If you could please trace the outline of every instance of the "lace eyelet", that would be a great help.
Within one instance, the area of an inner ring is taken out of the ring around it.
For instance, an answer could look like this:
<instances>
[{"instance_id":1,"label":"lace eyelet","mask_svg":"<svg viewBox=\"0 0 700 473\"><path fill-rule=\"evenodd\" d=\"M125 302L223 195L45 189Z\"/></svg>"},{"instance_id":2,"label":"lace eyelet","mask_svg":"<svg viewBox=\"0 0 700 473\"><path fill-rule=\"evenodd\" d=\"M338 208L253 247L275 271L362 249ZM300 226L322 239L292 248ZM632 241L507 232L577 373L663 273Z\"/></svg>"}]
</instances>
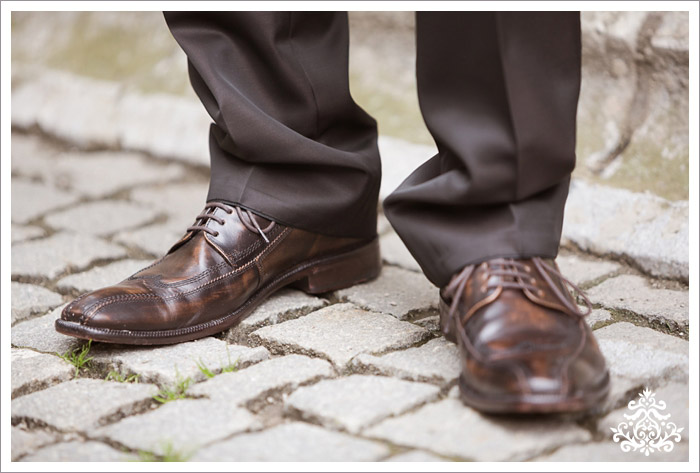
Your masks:
<instances>
[{"instance_id":1,"label":"lace eyelet","mask_svg":"<svg viewBox=\"0 0 700 473\"><path fill-rule=\"evenodd\" d=\"M530 282L532 282L530 283L536 286L537 284L537 280L535 278L531 278Z\"/></svg>"},{"instance_id":2,"label":"lace eyelet","mask_svg":"<svg viewBox=\"0 0 700 473\"><path fill-rule=\"evenodd\" d=\"M543 298L545 296L545 292L541 289L537 291L537 293L538 297Z\"/></svg>"},{"instance_id":3,"label":"lace eyelet","mask_svg":"<svg viewBox=\"0 0 700 473\"><path fill-rule=\"evenodd\" d=\"M530 266L526 266L524 267L526 272L529 273L532 271Z\"/></svg>"},{"instance_id":4,"label":"lace eyelet","mask_svg":"<svg viewBox=\"0 0 700 473\"><path fill-rule=\"evenodd\" d=\"M217 230L213 235L214 237L218 237L219 236L219 232Z\"/></svg>"},{"instance_id":5,"label":"lace eyelet","mask_svg":"<svg viewBox=\"0 0 700 473\"><path fill-rule=\"evenodd\" d=\"M488 288L486 284L482 284L484 285L480 286L480 290L481 292L485 292L489 289Z\"/></svg>"}]
</instances>

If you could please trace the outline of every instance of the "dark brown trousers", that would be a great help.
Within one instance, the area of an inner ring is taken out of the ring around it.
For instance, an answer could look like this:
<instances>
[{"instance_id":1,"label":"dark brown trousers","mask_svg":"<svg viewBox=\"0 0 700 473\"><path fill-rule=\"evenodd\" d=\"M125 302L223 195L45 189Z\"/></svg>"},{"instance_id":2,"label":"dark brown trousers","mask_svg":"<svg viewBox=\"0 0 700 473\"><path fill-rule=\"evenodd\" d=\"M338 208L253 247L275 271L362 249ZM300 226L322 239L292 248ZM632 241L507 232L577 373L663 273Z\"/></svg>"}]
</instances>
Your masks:
<instances>
[{"instance_id":1,"label":"dark brown trousers","mask_svg":"<svg viewBox=\"0 0 700 473\"><path fill-rule=\"evenodd\" d=\"M462 266L495 257L556 256L571 172L575 163L575 118L580 85L580 21L578 12L418 12L417 17L417 82L421 111L439 151L401 184L384 202L385 214L433 284L443 287ZM375 121L351 99L348 82L348 24L346 12L169 12L164 15L173 35L187 54L192 85L214 121L210 134L211 180L208 198L238 204L287 225L336 236L371 237L376 234L377 201L381 175Z\"/></svg>"}]
</instances>

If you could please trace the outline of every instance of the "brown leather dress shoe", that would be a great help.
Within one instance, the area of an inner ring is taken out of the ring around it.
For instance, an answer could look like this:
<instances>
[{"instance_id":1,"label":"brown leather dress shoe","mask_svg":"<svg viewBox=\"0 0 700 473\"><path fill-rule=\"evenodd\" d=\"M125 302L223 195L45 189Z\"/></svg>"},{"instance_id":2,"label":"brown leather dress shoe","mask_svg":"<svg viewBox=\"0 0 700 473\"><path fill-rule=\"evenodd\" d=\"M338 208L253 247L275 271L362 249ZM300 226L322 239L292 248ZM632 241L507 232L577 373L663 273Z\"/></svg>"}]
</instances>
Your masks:
<instances>
[{"instance_id":1,"label":"brown leather dress shoe","mask_svg":"<svg viewBox=\"0 0 700 473\"><path fill-rule=\"evenodd\" d=\"M71 336L105 342L145 345L174 343L191 340L214 334L230 327L248 315L273 292L285 286L292 286L314 295L350 286L377 277L381 267L377 239L366 239L330 237L278 224L239 207L213 201L207 204L195 223L164 257L118 284L83 295L66 306L55 325L57 331Z\"/></svg>"},{"instance_id":2,"label":"brown leather dress shoe","mask_svg":"<svg viewBox=\"0 0 700 473\"><path fill-rule=\"evenodd\" d=\"M468 405L488 413L536 413L587 411L604 399L609 389L609 376L604 358L590 329L583 317L590 312L591 305L580 290L560 274L554 262L536 258L515 260L499 258L466 267L441 291L440 312L441 326L446 337L459 345L462 358L462 373L459 380L462 399ZM580 293L588 306L588 312L581 313L568 290L568 285Z\"/></svg>"}]
</instances>

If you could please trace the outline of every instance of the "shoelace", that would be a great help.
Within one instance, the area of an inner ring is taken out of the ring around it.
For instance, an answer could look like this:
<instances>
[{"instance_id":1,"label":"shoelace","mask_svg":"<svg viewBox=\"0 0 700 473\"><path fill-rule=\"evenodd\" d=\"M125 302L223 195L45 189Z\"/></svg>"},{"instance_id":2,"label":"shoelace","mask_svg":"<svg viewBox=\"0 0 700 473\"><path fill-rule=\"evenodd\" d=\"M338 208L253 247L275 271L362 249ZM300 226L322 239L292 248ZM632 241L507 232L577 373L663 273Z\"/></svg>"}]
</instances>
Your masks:
<instances>
[{"instance_id":1,"label":"shoelace","mask_svg":"<svg viewBox=\"0 0 700 473\"><path fill-rule=\"evenodd\" d=\"M219 208L230 214L235 210L243 226L250 231L255 233L259 233L268 244L269 240L266 234L275 227L275 222L271 221L264 229L260 227L252 212L238 206L229 206L219 202L210 202L205 205L203 212L196 217L195 224L187 228L187 231L196 231L200 230L215 237L219 235L219 232L210 228L205 225L209 219L214 221L223 226L226 220L213 214L215 209ZM207 213L210 209L212 213Z\"/></svg>"},{"instance_id":2,"label":"shoelace","mask_svg":"<svg viewBox=\"0 0 700 473\"><path fill-rule=\"evenodd\" d=\"M503 289L508 288L527 290L536 294L539 298L545 295L543 290L537 286L537 279L532 275L530 267L523 263L512 259L501 258L486 262L483 275L485 282L481 289L485 292L493 287L497 289L493 294L487 297L481 305L478 304L463 316L460 326L464 324L466 320L476 309L496 299ZM531 259L535 267L553 293L571 315L584 317L590 314L592 310L592 304L580 288L566 278L554 268L548 265L538 256ZM468 280L476 268L475 264L464 267L459 275L452 280L446 288L445 294L453 299L448 312L448 318L452 321ZM586 312L581 312L576 304L572 302L568 294L564 294L553 280L550 274L561 279L565 286L570 288L583 299L587 307ZM497 282L491 282L491 276L499 276Z\"/></svg>"}]
</instances>

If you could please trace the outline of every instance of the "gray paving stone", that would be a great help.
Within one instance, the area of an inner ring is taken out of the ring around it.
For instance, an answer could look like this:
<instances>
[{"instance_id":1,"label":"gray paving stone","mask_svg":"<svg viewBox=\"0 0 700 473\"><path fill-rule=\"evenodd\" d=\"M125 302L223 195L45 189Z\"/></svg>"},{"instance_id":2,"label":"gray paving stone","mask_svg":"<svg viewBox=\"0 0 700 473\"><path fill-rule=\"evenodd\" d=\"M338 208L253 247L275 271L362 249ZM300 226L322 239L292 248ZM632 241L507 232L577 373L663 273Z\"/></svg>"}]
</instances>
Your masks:
<instances>
[{"instance_id":1,"label":"gray paving stone","mask_svg":"<svg viewBox=\"0 0 700 473\"><path fill-rule=\"evenodd\" d=\"M231 403L233 405L241 405L265 396L275 391L283 391L319 379L333 376L333 371L330 364L324 360L315 359L300 355L290 355L282 357L275 358L259 363L245 369L235 372L224 373L206 381L193 386L188 392L194 395L200 395L207 396L213 400Z\"/></svg>"},{"instance_id":2,"label":"gray paving stone","mask_svg":"<svg viewBox=\"0 0 700 473\"><path fill-rule=\"evenodd\" d=\"M47 169L51 167L55 162L54 158L57 153L57 149L49 145L45 140L35 135L31 135L16 133L11 133L11 166L12 174L24 177L39 178L43 176Z\"/></svg>"},{"instance_id":3,"label":"gray paving stone","mask_svg":"<svg viewBox=\"0 0 700 473\"><path fill-rule=\"evenodd\" d=\"M426 452L415 450L413 450L408 452L402 453L391 457L384 461L391 462L440 462L447 461L439 457Z\"/></svg>"},{"instance_id":4,"label":"gray paving stone","mask_svg":"<svg viewBox=\"0 0 700 473\"><path fill-rule=\"evenodd\" d=\"M604 309L593 309L591 313L586 318L587 323L591 326L595 328L599 324L601 324L612 320L612 314L608 311ZM582 310L586 310L583 307Z\"/></svg>"},{"instance_id":5,"label":"gray paving stone","mask_svg":"<svg viewBox=\"0 0 700 473\"><path fill-rule=\"evenodd\" d=\"M395 316L400 320L419 318L437 311L438 301L438 289L433 285L421 274L403 269L389 266L384 266L378 279L335 292L340 300L350 302L362 308Z\"/></svg>"},{"instance_id":6,"label":"gray paving stone","mask_svg":"<svg viewBox=\"0 0 700 473\"><path fill-rule=\"evenodd\" d=\"M11 344L16 347L23 348L31 348L41 352L55 354L62 354L82 344L82 341L56 332L54 327L56 319L60 317L60 314L66 304L65 304L53 310L49 314L16 324L11 328Z\"/></svg>"},{"instance_id":7,"label":"gray paving stone","mask_svg":"<svg viewBox=\"0 0 700 473\"><path fill-rule=\"evenodd\" d=\"M689 268L689 234L688 201L670 202L648 193L643 194L587 183L580 180L573 180L566 206L562 237L583 250L604 256L612 254L628 258L653 275L687 280Z\"/></svg>"},{"instance_id":8,"label":"gray paving stone","mask_svg":"<svg viewBox=\"0 0 700 473\"><path fill-rule=\"evenodd\" d=\"M12 399L39 390L43 389L54 384L69 380L73 378L75 370L73 366L56 356L39 353L31 350L11 348L11 373Z\"/></svg>"},{"instance_id":9,"label":"gray paving stone","mask_svg":"<svg viewBox=\"0 0 700 473\"><path fill-rule=\"evenodd\" d=\"M11 212L11 221L23 224L35 219L55 209L63 207L78 201L78 196L65 190L60 190L48 185L38 183L22 179L13 178L11 184L12 205Z\"/></svg>"},{"instance_id":10,"label":"gray paving stone","mask_svg":"<svg viewBox=\"0 0 700 473\"><path fill-rule=\"evenodd\" d=\"M155 257L160 257L166 254L169 249L183 236L186 231L188 224L183 225L178 228L169 223L161 223L119 232L113 238L113 240L128 246L138 248Z\"/></svg>"},{"instance_id":11,"label":"gray paving stone","mask_svg":"<svg viewBox=\"0 0 700 473\"><path fill-rule=\"evenodd\" d=\"M439 393L439 388L432 385L401 380L380 376L353 375L336 379L321 381L311 386L299 388L285 400L285 408L298 414L303 418L319 423L329 428L345 430L351 433L357 433L364 428L390 416L398 415L410 409L436 398Z\"/></svg>"},{"instance_id":12,"label":"gray paving stone","mask_svg":"<svg viewBox=\"0 0 700 473\"><path fill-rule=\"evenodd\" d=\"M250 334L250 339L263 345L274 352L298 352L319 355L328 359L337 367L342 368L355 356L361 353L376 353L410 346L423 340L430 335L426 330L407 322L402 322L389 315L365 311L351 304L334 304L298 319L287 321L280 324L261 328Z\"/></svg>"},{"instance_id":13,"label":"gray paving stone","mask_svg":"<svg viewBox=\"0 0 700 473\"><path fill-rule=\"evenodd\" d=\"M43 446L54 442L57 438L55 434L45 431L36 429L29 431L13 426L11 429L11 457L12 461L15 461L27 454L34 451Z\"/></svg>"},{"instance_id":14,"label":"gray paving stone","mask_svg":"<svg viewBox=\"0 0 700 473\"><path fill-rule=\"evenodd\" d=\"M25 462L112 462L135 461L135 456L126 452L122 452L102 443L90 441L85 442L81 441L73 441L67 442L59 443L45 447L32 454L28 455L21 460Z\"/></svg>"},{"instance_id":15,"label":"gray paving stone","mask_svg":"<svg viewBox=\"0 0 700 473\"><path fill-rule=\"evenodd\" d=\"M61 153L54 157L54 162L52 166L44 169L43 176L45 182L50 182L61 188L69 188L84 196L95 198L110 195L127 188L140 185L166 181L182 177L184 170L181 166L175 164L163 165L147 161L143 155L129 152L117 151L101 151L99 152L73 152Z\"/></svg>"},{"instance_id":16,"label":"gray paving stone","mask_svg":"<svg viewBox=\"0 0 700 473\"><path fill-rule=\"evenodd\" d=\"M420 272L422 271L416 260L410 253L399 237L394 231L391 231L380 237L380 248L383 261L387 264L397 266L414 271Z\"/></svg>"},{"instance_id":17,"label":"gray paving stone","mask_svg":"<svg viewBox=\"0 0 700 473\"><path fill-rule=\"evenodd\" d=\"M11 240L12 244L35 238L45 236L45 231L41 228L37 226L27 225L23 225L11 224Z\"/></svg>"},{"instance_id":18,"label":"gray paving stone","mask_svg":"<svg viewBox=\"0 0 700 473\"><path fill-rule=\"evenodd\" d=\"M165 185L154 186L132 190L130 194L131 200L144 204L162 213L167 214L183 224L182 231L184 231L186 226L193 223L196 216L203 210L206 200L208 183L204 181L193 183L173 183Z\"/></svg>"},{"instance_id":19,"label":"gray paving stone","mask_svg":"<svg viewBox=\"0 0 700 473\"><path fill-rule=\"evenodd\" d=\"M146 384L121 383L90 379L77 379L59 384L44 390L32 393L13 400L11 406L13 424L23 420L28 420L45 424L65 432L74 431L88 431L124 416L130 415L144 408L153 402L152 396L157 392L157 386Z\"/></svg>"},{"instance_id":20,"label":"gray paving stone","mask_svg":"<svg viewBox=\"0 0 700 473\"><path fill-rule=\"evenodd\" d=\"M563 275L569 279L575 284L582 285L593 282L603 277L612 275L622 267L618 264L610 261L595 261L585 260L577 256L559 256L556 261Z\"/></svg>"},{"instance_id":21,"label":"gray paving stone","mask_svg":"<svg viewBox=\"0 0 700 473\"><path fill-rule=\"evenodd\" d=\"M688 342L673 336L660 333L650 328L638 327L629 323L624 322L610 325L597 330L595 334L602 352L606 358L612 379L611 392L603 407L614 408L623 405L644 387L654 388L670 381L687 383L688 373Z\"/></svg>"},{"instance_id":22,"label":"gray paving stone","mask_svg":"<svg viewBox=\"0 0 700 473\"><path fill-rule=\"evenodd\" d=\"M47 238L15 244L12 248L12 275L21 275L53 278L70 268L75 269L85 268L94 261L104 259L116 259L126 255L125 249L92 236L78 233L58 233Z\"/></svg>"},{"instance_id":23,"label":"gray paving stone","mask_svg":"<svg viewBox=\"0 0 700 473\"><path fill-rule=\"evenodd\" d=\"M437 153L435 146L430 146L412 143L404 140L382 135L379 137L378 144L382 158L382 178L380 194L380 200L382 201L394 190L417 168Z\"/></svg>"},{"instance_id":24,"label":"gray paving stone","mask_svg":"<svg viewBox=\"0 0 700 473\"><path fill-rule=\"evenodd\" d=\"M353 369L363 372L376 373L387 376L391 376L414 381L432 382L446 384L456 380L460 372L460 362L459 351L456 345L441 337L432 340L418 347L392 352L379 356L360 354L352 360Z\"/></svg>"},{"instance_id":25,"label":"gray paving stone","mask_svg":"<svg viewBox=\"0 0 700 473\"><path fill-rule=\"evenodd\" d=\"M301 291L289 289L283 289L273 295L261 305L249 316L227 332L227 339L236 342L247 342L249 334L260 327L277 324L285 321L298 318L327 305L327 301L316 297L309 296Z\"/></svg>"},{"instance_id":26,"label":"gray paving stone","mask_svg":"<svg viewBox=\"0 0 700 473\"><path fill-rule=\"evenodd\" d=\"M207 147L209 126L211 119L199 101L167 94L144 94L136 92L130 92L123 95L118 104L115 128L123 148L142 150L150 154L202 166L209 166L208 151ZM152 126L155 122L160 124L158 133L153 133ZM134 117L138 117L139 122L135 125Z\"/></svg>"},{"instance_id":27,"label":"gray paving stone","mask_svg":"<svg viewBox=\"0 0 700 473\"><path fill-rule=\"evenodd\" d=\"M525 459L566 444L587 441L591 434L569 421L559 421L552 419L514 419L483 416L476 411L466 407L460 401L453 399L446 399L439 402L426 405L414 412L398 417L385 420L379 424L364 431L363 436L384 439L396 444L411 447L428 449L442 455L478 461L516 461Z\"/></svg>"},{"instance_id":28,"label":"gray paving stone","mask_svg":"<svg viewBox=\"0 0 700 473\"><path fill-rule=\"evenodd\" d=\"M680 291L652 288L643 277L631 275L622 275L603 282L588 291L588 296L592 302L611 309L624 310L638 314L650 321L660 321L664 323L669 323L676 326L687 333L689 318L689 296L687 291Z\"/></svg>"},{"instance_id":29,"label":"gray paving stone","mask_svg":"<svg viewBox=\"0 0 700 473\"><path fill-rule=\"evenodd\" d=\"M140 415L128 417L118 422L89 433L94 439L106 438L134 450L143 450L163 455L168 448L187 456L191 455L199 448L227 437L259 426L258 420L245 409L233 407L230 403L201 400L184 399L167 403L159 408Z\"/></svg>"},{"instance_id":30,"label":"gray paving stone","mask_svg":"<svg viewBox=\"0 0 700 473\"><path fill-rule=\"evenodd\" d=\"M288 461L377 461L390 453L388 447L378 443L323 429L319 427L297 422L277 426L264 431L236 436L230 440L218 443L201 450L193 457L191 461Z\"/></svg>"},{"instance_id":31,"label":"gray paving stone","mask_svg":"<svg viewBox=\"0 0 700 473\"><path fill-rule=\"evenodd\" d=\"M152 260L121 260L102 266L95 267L85 272L69 275L60 279L57 283L58 288L65 290L75 289L81 292L88 292L100 288L115 284L129 277L152 263Z\"/></svg>"},{"instance_id":32,"label":"gray paving stone","mask_svg":"<svg viewBox=\"0 0 700 473\"><path fill-rule=\"evenodd\" d=\"M92 235L103 236L112 234L122 229L150 223L157 216L156 212L141 205L117 200L113 201L101 201L82 204L63 211L52 214L45 219L46 223L53 228Z\"/></svg>"},{"instance_id":33,"label":"gray paving stone","mask_svg":"<svg viewBox=\"0 0 700 473\"><path fill-rule=\"evenodd\" d=\"M63 297L59 294L53 292L40 286L15 282L11 282L11 307L12 323L23 320L35 314L43 313L59 305L63 302Z\"/></svg>"},{"instance_id":34,"label":"gray paving stone","mask_svg":"<svg viewBox=\"0 0 700 473\"><path fill-rule=\"evenodd\" d=\"M648 457L638 452L623 452L618 444L609 440L597 443L589 443L578 445L568 445L562 447L550 455L542 456L534 459L531 461L546 462L665 462L687 462L689 458L689 452L688 443L676 444L671 452L656 452L649 455Z\"/></svg>"},{"instance_id":35,"label":"gray paving stone","mask_svg":"<svg viewBox=\"0 0 700 473\"><path fill-rule=\"evenodd\" d=\"M95 362L107 364L109 370L115 370L123 374L138 374L140 382L148 382L163 385L170 385L177 381L178 376L183 379L190 378L195 381L201 381L207 379L198 366L203 366L216 375L224 368L233 365L240 369L269 358L269 352L263 347L252 348L236 345L229 345L224 341L211 337L207 337L194 341L158 347L137 347L101 345L94 350Z\"/></svg>"}]
</instances>

